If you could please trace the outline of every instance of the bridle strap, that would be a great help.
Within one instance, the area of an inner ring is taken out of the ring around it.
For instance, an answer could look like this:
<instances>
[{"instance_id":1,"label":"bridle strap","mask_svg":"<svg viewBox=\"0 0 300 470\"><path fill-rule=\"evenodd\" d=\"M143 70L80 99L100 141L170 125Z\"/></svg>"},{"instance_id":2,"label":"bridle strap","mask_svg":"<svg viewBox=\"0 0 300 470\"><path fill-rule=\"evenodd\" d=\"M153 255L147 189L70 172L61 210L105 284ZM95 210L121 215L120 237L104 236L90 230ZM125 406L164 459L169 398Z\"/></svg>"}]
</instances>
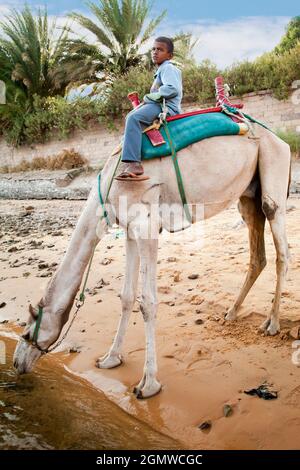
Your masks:
<instances>
[{"instance_id":1,"label":"bridle strap","mask_svg":"<svg viewBox=\"0 0 300 470\"><path fill-rule=\"evenodd\" d=\"M37 345L37 340L40 327L43 314L43 307L39 306L38 316L37 318L35 327L32 339L32 343L36 345Z\"/></svg>"}]
</instances>

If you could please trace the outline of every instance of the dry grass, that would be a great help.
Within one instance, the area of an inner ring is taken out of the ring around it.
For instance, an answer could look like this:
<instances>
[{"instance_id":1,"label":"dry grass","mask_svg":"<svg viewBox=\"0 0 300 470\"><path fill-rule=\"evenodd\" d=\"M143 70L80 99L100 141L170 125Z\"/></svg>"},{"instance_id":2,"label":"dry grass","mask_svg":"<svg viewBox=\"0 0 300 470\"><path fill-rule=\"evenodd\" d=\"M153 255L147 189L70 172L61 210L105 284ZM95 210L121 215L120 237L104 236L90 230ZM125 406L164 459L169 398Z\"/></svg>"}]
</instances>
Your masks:
<instances>
[{"instance_id":1,"label":"dry grass","mask_svg":"<svg viewBox=\"0 0 300 470\"><path fill-rule=\"evenodd\" d=\"M77 152L73 149L65 149L57 155L52 156L48 157L35 157L31 162L23 160L17 165L11 167L7 165L0 167L0 174L8 173L23 172L46 169L47 170L57 170L64 169L68 170L81 167L87 164L87 160L83 157Z\"/></svg>"}]
</instances>

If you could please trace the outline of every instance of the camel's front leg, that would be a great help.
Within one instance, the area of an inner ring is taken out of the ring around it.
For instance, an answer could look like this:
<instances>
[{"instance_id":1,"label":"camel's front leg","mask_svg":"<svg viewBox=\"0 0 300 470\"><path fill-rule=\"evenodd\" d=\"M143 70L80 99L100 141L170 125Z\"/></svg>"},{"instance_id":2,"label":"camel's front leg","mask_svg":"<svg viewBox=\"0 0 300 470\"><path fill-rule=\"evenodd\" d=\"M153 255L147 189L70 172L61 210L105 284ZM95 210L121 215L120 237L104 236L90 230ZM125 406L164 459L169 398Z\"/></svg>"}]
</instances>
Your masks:
<instances>
[{"instance_id":1,"label":"camel's front leg","mask_svg":"<svg viewBox=\"0 0 300 470\"><path fill-rule=\"evenodd\" d=\"M140 308L145 322L146 348L146 352L143 377L139 384L134 388L134 392L138 398L148 398L158 393L161 389L161 384L156 380L157 371L157 367L155 341L155 323L158 303L157 300L156 274L157 268L157 260L158 240L145 240L139 239L138 244L141 260L142 292Z\"/></svg>"},{"instance_id":2,"label":"camel's front leg","mask_svg":"<svg viewBox=\"0 0 300 470\"><path fill-rule=\"evenodd\" d=\"M139 270L139 263L140 261L136 241L127 238L126 245L126 271L124 283L121 295L122 308L122 312L118 327L118 329L112 345L107 354L103 357L98 359L96 363L97 367L102 368L111 368L119 366L122 362L121 354L121 350L123 343L126 330L131 312L136 298L136 294Z\"/></svg>"}]
</instances>

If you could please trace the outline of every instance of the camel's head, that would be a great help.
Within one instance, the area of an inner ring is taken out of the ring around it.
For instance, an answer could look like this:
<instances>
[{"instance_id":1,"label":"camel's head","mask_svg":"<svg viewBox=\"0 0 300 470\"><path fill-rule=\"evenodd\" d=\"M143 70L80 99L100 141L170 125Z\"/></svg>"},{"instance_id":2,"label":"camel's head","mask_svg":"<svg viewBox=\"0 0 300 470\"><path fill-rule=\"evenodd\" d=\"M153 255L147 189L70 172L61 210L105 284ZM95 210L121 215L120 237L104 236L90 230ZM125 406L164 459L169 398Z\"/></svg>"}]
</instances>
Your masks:
<instances>
[{"instance_id":1,"label":"camel's head","mask_svg":"<svg viewBox=\"0 0 300 470\"><path fill-rule=\"evenodd\" d=\"M61 331L63 324L61 320L61 315L53 314L52 309L41 300L36 308L29 306L29 316L26 325L15 350L14 357L14 366L19 374L22 374L30 372L37 361L57 339Z\"/></svg>"}]
</instances>

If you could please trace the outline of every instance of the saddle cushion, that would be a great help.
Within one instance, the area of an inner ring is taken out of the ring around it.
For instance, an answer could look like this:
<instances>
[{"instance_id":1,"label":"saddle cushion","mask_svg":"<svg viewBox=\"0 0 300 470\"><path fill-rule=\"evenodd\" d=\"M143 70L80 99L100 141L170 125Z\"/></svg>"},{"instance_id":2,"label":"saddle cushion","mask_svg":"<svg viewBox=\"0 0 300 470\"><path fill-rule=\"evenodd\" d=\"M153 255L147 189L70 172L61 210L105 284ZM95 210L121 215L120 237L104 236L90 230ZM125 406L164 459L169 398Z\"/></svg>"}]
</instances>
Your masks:
<instances>
[{"instance_id":1,"label":"saddle cushion","mask_svg":"<svg viewBox=\"0 0 300 470\"><path fill-rule=\"evenodd\" d=\"M209 113L192 115L180 119L176 119L168 122L168 127L174 148L178 151L188 146L189 145L209 137L227 135L235 135L239 134L240 128L238 124L225 114L221 112L213 112ZM146 160L158 157L170 156L172 153L164 127L165 126L161 126L160 131L166 143L156 147L152 145L148 137L144 133L142 139L142 160Z\"/></svg>"}]
</instances>

